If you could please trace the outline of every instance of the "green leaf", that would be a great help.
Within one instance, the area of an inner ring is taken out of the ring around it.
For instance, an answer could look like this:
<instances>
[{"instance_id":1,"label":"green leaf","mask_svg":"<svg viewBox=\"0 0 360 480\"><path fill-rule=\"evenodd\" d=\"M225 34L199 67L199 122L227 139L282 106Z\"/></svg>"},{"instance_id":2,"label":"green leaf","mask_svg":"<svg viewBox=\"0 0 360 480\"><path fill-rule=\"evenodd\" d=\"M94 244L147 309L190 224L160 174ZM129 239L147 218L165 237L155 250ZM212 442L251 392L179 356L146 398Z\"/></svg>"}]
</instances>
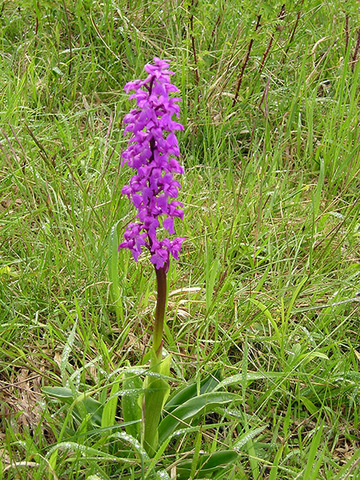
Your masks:
<instances>
[{"instance_id":1,"label":"green leaf","mask_svg":"<svg viewBox=\"0 0 360 480\"><path fill-rule=\"evenodd\" d=\"M231 393L221 392L217 392L213 393L206 393L190 399L183 404L176 408L162 420L159 426L159 438L160 444L164 442L178 427L179 425L184 426L188 426L189 422L201 414L217 407L231 402L239 398L237 395Z\"/></svg>"},{"instance_id":2,"label":"green leaf","mask_svg":"<svg viewBox=\"0 0 360 480\"><path fill-rule=\"evenodd\" d=\"M101 421L101 427L104 428L110 427L115 424L115 420L118 401L119 396L118 395L120 379L118 379L113 385L111 389L110 396L104 406L103 409Z\"/></svg>"},{"instance_id":3,"label":"green leaf","mask_svg":"<svg viewBox=\"0 0 360 480\"><path fill-rule=\"evenodd\" d=\"M73 347L77 325L77 320L76 320L70 333L68 336L68 338L63 350L61 358L60 365L61 376L64 383L65 383L67 374L67 371L69 364L68 360Z\"/></svg>"},{"instance_id":4,"label":"green leaf","mask_svg":"<svg viewBox=\"0 0 360 480\"><path fill-rule=\"evenodd\" d=\"M94 392L87 392L79 394L74 394L69 388L63 387L44 387L43 390L48 396L54 397L74 407L73 414L75 418L80 421L83 421L86 415L90 415L91 421L95 426L101 426L103 409L103 405L98 401L89 396Z\"/></svg>"},{"instance_id":5,"label":"green leaf","mask_svg":"<svg viewBox=\"0 0 360 480\"><path fill-rule=\"evenodd\" d=\"M314 208L313 211L313 215L314 221L318 216L319 210L322 198L322 190L324 186L325 171L324 164L324 159L320 157L320 170L319 175L317 181L317 186L316 191L314 196L313 194L313 204Z\"/></svg>"},{"instance_id":6,"label":"green leaf","mask_svg":"<svg viewBox=\"0 0 360 480\"><path fill-rule=\"evenodd\" d=\"M119 281L119 277L118 258L119 254L118 250L119 242L117 231L118 221L111 229L109 240L109 254L108 271L111 284L111 289L110 289L112 297L115 307L117 317L123 321L124 316L123 312L123 308Z\"/></svg>"},{"instance_id":7,"label":"green leaf","mask_svg":"<svg viewBox=\"0 0 360 480\"><path fill-rule=\"evenodd\" d=\"M71 389L64 387L45 387L42 389L44 393L52 397L54 397L71 404L74 400L74 395Z\"/></svg>"},{"instance_id":8,"label":"green leaf","mask_svg":"<svg viewBox=\"0 0 360 480\"><path fill-rule=\"evenodd\" d=\"M239 450L251 440L260 433L267 428L266 424L265 426L255 428L247 431L237 439L233 446L236 450Z\"/></svg>"},{"instance_id":9,"label":"green leaf","mask_svg":"<svg viewBox=\"0 0 360 480\"><path fill-rule=\"evenodd\" d=\"M162 378L147 376L144 383L144 402L145 406L144 411L144 443L146 450L151 457L155 455L158 442L158 429L160 418L164 404L168 395L169 395L170 388L167 381Z\"/></svg>"},{"instance_id":10,"label":"green leaf","mask_svg":"<svg viewBox=\"0 0 360 480\"><path fill-rule=\"evenodd\" d=\"M177 391L169 400L166 405L166 411L170 413L176 408L184 403L188 400L198 395L198 385L196 382ZM200 382L199 394L208 393L215 389L220 382L222 378L222 372L220 369L213 373Z\"/></svg>"},{"instance_id":11,"label":"green leaf","mask_svg":"<svg viewBox=\"0 0 360 480\"><path fill-rule=\"evenodd\" d=\"M222 390L231 385L236 385L240 386L244 381L244 378L248 384L256 380L263 379L275 380L279 378L284 378L287 374L284 372L252 372L246 371L246 374L242 373L231 376L226 378L219 383L214 389L215 391Z\"/></svg>"},{"instance_id":12,"label":"green leaf","mask_svg":"<svg viewBox=\"0 0 360 480\"><path fill-rule=\"evenodd\" d=\"M266 317L267 317L275 331L277 339L278 339L279 343L281 342L281 335L276 321L271 314L270 310L269 310L268 306L267 306L256 299L251 297L250 296L249 301L259 308Z\"/></svg>"},{"instance_id":13,"label":"green leaf","mask_svg":"<svg viewBox=\"0 0 360 480\"><path fill-rule=\"evenodd\" d=\"M147 453L141 445L141 444L137 439L130 435L124 432L117 432L109 436L109 440L113 438L121 441L128 444L139 456L144 461L148 462L150 459Z\"/></svg>"},{"instance_id":14,"label":"green leaf","mask_svg":"<svg viewBox=\"0 0 360 480\"><path fill-rule=\"evenodd\" d=\"M286 322L288 322L292 314L292 311L294 304L304 285L308 279L308 276L304 276L300 282L299 282L294 291L290 301L286 315Z\"/></svg>"},{"instance_id":15,"label":"green leaf","mask_svg":"<svg viewBox=\"0 0 360 480\"><path fill-rule=\"evenodd\" d=\"M74 442L68 441L64 441L66 442L61 442L51 447L46 456L48 459L55 451L62 450L68 450L71 458L71 455L76 456L79 454L88 459L90 458L98 460L106 460L119 463L124 462L124 460L131 464L134 460L128 459L120 458L97 449L81 444Z\"/></svg>"},{"instance_id":16,"label":"green leaf","mask_svg":"<svg viewBox=\"0 0 360 480\"><path fill-rule=\"evenodd\" d=\"M56 66L52 68L52 71L55 73L60 76L64 76L64 73Z\"/></svg>"},{"instance_id":17,"label":"green leaf","mask_svg":"<svg viewBox=\"0 0 360 480\"><path fill-rule=\"evenodd\" d=\"M200 430L197 433L194 446L194 454L191 463L190 479L193 479L195 475L196 470L198 469L200 452L202 437L202 430L200 426Z\"/></svg>"},{"instance_id":18,"label":"green leaf","mask_svg":"<svg viewBox=\"0 0 360 480\"><path fill-rule=\"evenodd\" d=\"M324 419L320 425L317 432L314 436L311 443L305 469L302 478L305 480L314 480L319 477L317 477L317 471L314 472L314 468L318 470L320 466L318 461L316 466L314 466L315 458L318 452L320 443L322 438L324 423Z\"/></svg>"},{"instance_id":19,"label":"green leaf","mask_svg":"<svg viewBox=\"0 0 360 480\"><path fill-rule=\"evenodd\" d=\"M313 402L311 400L304 396L301 396L301 401L305 406L311 415L315 415L319 410L319 408L315 406Z\"/></svg>"},{"instance_id":20,"label":"green leaf","mask_svg":"<svg viewBox=\"0 0 360 480\"><path fill-rule=\"evenodd\" d=\"M238 457L238 452L231 450L226 450L224 451L219 451L211 454L207 454L200 456L196 473L197 474L193 477L197 479L204 478L212 478L220 475L223 480L225 471ZM177 480L189 480L191 472L192 460L187 460L180 463L177 468Z\"/></svg>"},{"instance_id":21,"label":"green leaf","mask_svg":"<svg viewBox=\"0 0 360 480\"><path fill-rule=\"evenodd\" d=\"M125 392L121 399L122 409L122 414L125 422L135 422L137 423L132 423L126 427L126 432L138 440L140 440L140 425L142 413L139 404L139 398L143 392L143 382L140 376L133 372L125 372L124 377L125 377L123 387Z\"/></svg>"}]
</instances>

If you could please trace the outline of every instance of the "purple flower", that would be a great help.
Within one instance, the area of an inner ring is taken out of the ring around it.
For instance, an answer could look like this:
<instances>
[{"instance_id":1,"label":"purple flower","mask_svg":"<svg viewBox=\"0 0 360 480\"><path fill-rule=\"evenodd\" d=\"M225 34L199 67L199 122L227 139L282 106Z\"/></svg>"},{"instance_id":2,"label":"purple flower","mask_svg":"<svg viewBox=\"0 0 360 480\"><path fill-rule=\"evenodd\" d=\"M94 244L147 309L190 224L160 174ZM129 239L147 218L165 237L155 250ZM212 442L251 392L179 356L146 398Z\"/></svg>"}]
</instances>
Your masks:
<instances>
[{"instance_id":1,"label":"purple flower","mask_svg":"<svg viewBox=\"0 0 360 480\"><path fill-rule=\"evenodd\" d=\"M151 252L151 261L157 269L164 268L167 272L169 265L169 255L178 259L182 244L185 239L180 237L171 240L163 235L158 239L158 234L161 227L171 235L175 233L174 224L174 217L183 218L182 203L175 200L181 187L180 183L173 178L174 173L185 173L175 157L179 157L180 153L177 138L174 131L184 129L181 124L173 120L174 115L179 118L180 109L177 103L182 99L168 95L178 92L178 88L170 83L170 76L174 74L169 69L169 62L154 57L154 65L146 64L145 71L149 74L145 80L137 80L127 83L124 88L125 92L136 91L128 97L136 100L137 108L133 108L124 118L125 129L124 134L130 132L130 136L127 149L122 153L122 165L127 164L136 172L128 184L123 187L122 193L126 195L138 211L136 217L138 221L129 224L124 235L125 241L120 244L119 248L129 248L136 262L144 246Z\"/></svg>"}]
</instances>

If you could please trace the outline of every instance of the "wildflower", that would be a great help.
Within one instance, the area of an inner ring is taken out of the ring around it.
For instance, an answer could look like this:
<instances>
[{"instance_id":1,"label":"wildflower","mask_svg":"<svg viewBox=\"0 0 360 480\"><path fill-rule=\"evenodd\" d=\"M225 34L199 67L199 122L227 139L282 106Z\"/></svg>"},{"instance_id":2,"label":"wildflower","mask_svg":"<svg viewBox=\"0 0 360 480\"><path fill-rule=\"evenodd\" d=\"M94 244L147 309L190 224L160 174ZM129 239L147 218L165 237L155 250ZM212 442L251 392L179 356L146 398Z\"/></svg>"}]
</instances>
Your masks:
<instances>
[{"instance_id":1,"label":"wildflower","mask_svg":"<svg viewBox=\"0 0 360 480\"><path fill-rule=\"evenodd\" d=\"M184 238L179 237L172 240L166 237L160 238L158 234L161 227L171 235L175 233L174 224L175 217L183 218L182 203L176 200L181 184L172 177L176 172L183 175L184 171L175 157L179 157L180 153L175 131L184 129L181 124L172 119L174 115L179 118L180 109L177 103L182 99L175 97L169 95L178 92L178 88L170 83L170 76L174 74L169 69L169 62L154 57L154 65L146 64L145 71L149 74L145 80L137 80L127 83L124 88L125 92L136 91L128 97L136 100L137 108L132 109L124 118L125 129L124 133L131 132L127 148L122 155L122 165L127 164L136 172L128 184L123 187L122 193L126 195L138 210L136 217L137 221L129 224L124 235L125 241L120 244L119 248L129 248L136 262L145 246L151 253L150 259L156 269L163 269L168 270L170 255L177 259L179 255Z\"/></svg>"}]
</instances>

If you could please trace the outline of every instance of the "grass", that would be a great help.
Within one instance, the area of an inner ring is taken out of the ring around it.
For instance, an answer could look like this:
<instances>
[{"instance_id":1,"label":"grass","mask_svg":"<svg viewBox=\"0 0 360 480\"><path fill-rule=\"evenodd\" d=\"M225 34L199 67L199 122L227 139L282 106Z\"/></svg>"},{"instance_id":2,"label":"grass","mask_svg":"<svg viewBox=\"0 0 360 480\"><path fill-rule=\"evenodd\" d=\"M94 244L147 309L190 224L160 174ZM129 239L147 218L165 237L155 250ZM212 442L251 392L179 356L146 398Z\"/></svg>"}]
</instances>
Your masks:
<instances>
[{"instance_id":1,"label":"grass","mask_svg":"<svg viewBox=\"0 0 360 480\"><path fill-rule=\"evenodd\" d=\"M210 452L243 438L238 460L226 478L243 479L356 479L360 475L359 378L360 347L358 298L360 269L359 176L359 13L354 1L305 1L273 2L203 1L63 2L3 1L0 10L1 34L0 105L0 333L0 475L7 479L151 478L138 461L128 460L117 439L104 437L107 447L87 433L85 423L75 430L67 409L43 396L42 387L70 382L95 389L94 397L105 399L123 366L141 364L151 333L151 319L155 304L155 277L146 257L135 264L126 252L109 251L109 239L116 243L134 214L120 192L131 172L119 166L124 144L121 121L130 107L122 86L128 81L142 76L143 67L154 55L170 59L183 100L181 120L186 130L178 136L186 173L180 195L185 207L184 221L177 224L177 235L187 237L181 259L170 268L166 348L173 356L174 387L222 368L226 377L239 374L239 385L228 387L243 399L226 412L214 414L212 427L207 416L195 436L176 440L157 460L172 476L181 454L201 448Z\"/></svg>"}]
</instances>

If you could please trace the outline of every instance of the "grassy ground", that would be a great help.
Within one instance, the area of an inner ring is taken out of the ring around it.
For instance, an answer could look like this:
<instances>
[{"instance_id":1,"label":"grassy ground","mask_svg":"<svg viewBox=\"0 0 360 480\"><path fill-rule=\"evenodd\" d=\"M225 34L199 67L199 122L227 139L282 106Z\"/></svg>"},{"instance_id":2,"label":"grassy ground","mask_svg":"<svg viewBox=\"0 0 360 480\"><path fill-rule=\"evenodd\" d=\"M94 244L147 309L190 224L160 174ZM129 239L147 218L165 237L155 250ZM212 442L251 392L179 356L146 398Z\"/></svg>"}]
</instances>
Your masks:
<instances>
[{"instance_id":1,"label":"grassy ground","mask_svg":"<svg viewBox=\"0 0 360 480\"><path fill-rule=\"evenodd\" d=\"M1 2L0 109L0 447L1 479L149 478L137 461L128 465L90 450L92 438L76 430L69 435L67 410L43 395L43 386L65 384L68 379L97 389L95 396L106 396L113 375L127 363L140 364L151 333L151 318L155 303L155 275L146 257L136 265L125 251L111 256L108 238L121 237L134 212L120 192L132 172L118 166L125 143L121 122L129 107L122 85L143 75L143 66L155 56L170 59L183 100L181 120L186 129L178 136L186 173L180 199L185 205L185 220L176 224L177 234L187 238L180 261L171 265L165 349L173 354L174 387L222 367L225 376L241 373L241 381L230 389L239 394L239 401L223 417L218 413L212 418L220 427L207 429L208 417L203 421L202 448L208 451L231 445L244 433L250 432L227 479L321 479L360 478L359 384L360 343L359 324L360 229L359 210L360 135L359 122L360 18L357 1L317 1L279 2L222 0L162 1L38 1ZM176 461L187 451L191 457L193 438L171 444L160 462L175 479ZM121 301L114 304L116 286L109 280L118 278ZM66 440L72 444L56 450L56 446Z\"/></svg>"}]
</instances>

